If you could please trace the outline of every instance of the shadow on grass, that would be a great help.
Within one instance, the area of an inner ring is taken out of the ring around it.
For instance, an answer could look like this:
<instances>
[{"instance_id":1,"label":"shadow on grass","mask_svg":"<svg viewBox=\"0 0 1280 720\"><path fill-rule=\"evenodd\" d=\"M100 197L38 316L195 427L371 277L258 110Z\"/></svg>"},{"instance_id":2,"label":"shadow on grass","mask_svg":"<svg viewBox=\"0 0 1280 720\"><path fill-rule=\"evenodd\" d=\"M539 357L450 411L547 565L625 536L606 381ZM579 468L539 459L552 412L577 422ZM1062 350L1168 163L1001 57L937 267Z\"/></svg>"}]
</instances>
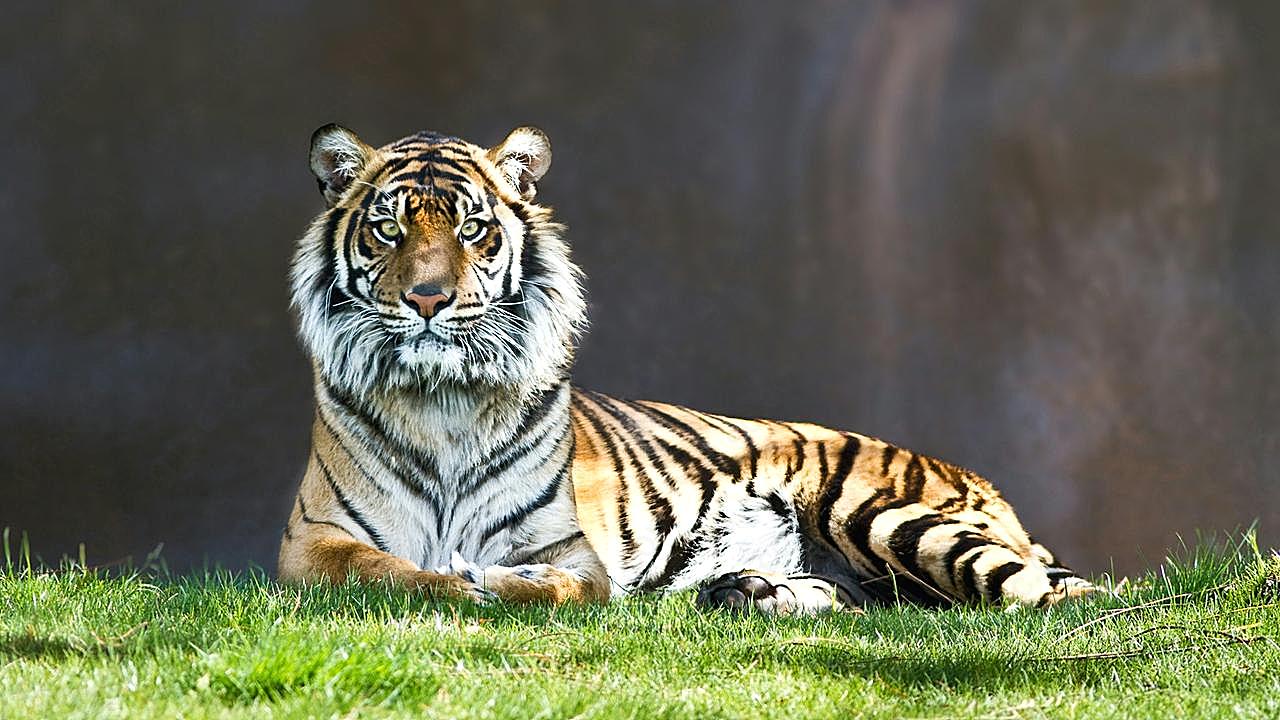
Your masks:
<instances>
[{"instance_id":1,"label":"shadow on grass","mask_svg":"<svg viewBox=\"0 0 1280 720\"><path fill-rule=\"evenodd\" d=\"M95 646L85 647L74 644L65 639L40 636L32 633L14 633L0 637L0 658L22 659L64 660L70 657L81 657L97 654L100 650Z\"/></svg>"},{"instance_id":2,"label":"shadow on grass","mask_svg":"<svg viewBox=\"0 0 1280 720\"><path fill-rule=\"evenodd\" d=\"M1011 689L1058 684L1067 680L1061 669L1007 655L977 654L961 657L916 657L882 656L864 653L855 654L838 647L821 647L808 646L802 647L780 647L765 654L775 663L818 674L846 677L851 676L873 678L896 686L912 688L945 686L952 688Z\"/></svg>"},{"instance_id":3,"label":"shadow on grass","mask_svg":"<svg viewBox=\"0 0 1280 720\"><path fill-rule=\"evenodd\" d=\"M546 605L514 605L501 602L485 605L446 599L437 599L422 593L391 586L369 585L360 583L297 585L279 583L264 574L251 572L242 574L218 573L203 577L175 577L154 579L155 584L177 593L166 601L166 608L198 614L221 604L231 607L248 603L274 606L260 608L263 613L275 613L302 620L321 620L334 617L353 622L382 620L420 614L438 615L451 621L512 624L540 627L556 619L589 628L594 618L609 611L599 606L557 607Z\"/></svg>"}]
</instances>

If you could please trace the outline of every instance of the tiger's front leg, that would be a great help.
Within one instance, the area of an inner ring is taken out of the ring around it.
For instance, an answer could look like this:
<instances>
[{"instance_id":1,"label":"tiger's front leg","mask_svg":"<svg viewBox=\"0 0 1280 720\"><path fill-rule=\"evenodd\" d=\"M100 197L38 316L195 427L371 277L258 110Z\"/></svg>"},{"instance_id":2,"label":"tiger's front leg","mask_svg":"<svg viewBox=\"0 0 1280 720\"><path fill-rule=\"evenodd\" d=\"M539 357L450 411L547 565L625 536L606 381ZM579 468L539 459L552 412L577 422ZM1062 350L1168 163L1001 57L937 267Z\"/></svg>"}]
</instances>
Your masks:
<instances>
[{"instance_id":1,"label":"tiger's front leg","mask_svg":"<svg viewBox=\"0 0 1280 720\"><path fill-rule=\"evenodd\" d=\"M438 569L470 582L505 601L516 603L604 603L611 596L611 586L605 567L580 532L564 540L531 554L514 553L513 558L519 562L509 565L494 565L482 568L467 561L456 554L449 566Z\"/></svg>"},{"instance_id":2,"label":"tiger's front leg","mask_svg":"<svg viewBox=\"0 0 1280 720\"><path fill-rule=\"evenodd\" d=\"M352 579L367 583L383 582L440 599L464 599L483 602L493 597L477 584L457 575L423 570L410 561L385 552L326 527L322 530L291 532L282 545L279 563L279 578L285 582L306 582L325 581L337 584Z\"/></svg>"}]
</instances>

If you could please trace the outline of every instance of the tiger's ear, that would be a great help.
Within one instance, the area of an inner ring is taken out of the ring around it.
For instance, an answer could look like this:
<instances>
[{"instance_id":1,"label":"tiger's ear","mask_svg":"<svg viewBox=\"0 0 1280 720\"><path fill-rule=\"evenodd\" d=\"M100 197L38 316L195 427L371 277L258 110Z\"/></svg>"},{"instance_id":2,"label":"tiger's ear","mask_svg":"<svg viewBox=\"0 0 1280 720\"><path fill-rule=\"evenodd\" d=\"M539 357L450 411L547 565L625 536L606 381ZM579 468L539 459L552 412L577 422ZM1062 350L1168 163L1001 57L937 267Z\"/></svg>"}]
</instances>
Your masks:
<instances>
[{"instance_id":1,"label":"tiger's ear","mask_svg":"<svg viewBox=\"0 0 1280 720\"><path fill-rule=\"evenodd\" d=\"M536 182L544 176L551 164L551 147L549 139L542 131L534 127L526 126L513 130L502 143L488 151L488 157L516 189L525 200L531 200L536 194Z\"/></svg>"},{"instance_id":2,"label":"tiger's ear","mask_svg":"<svg viewBox=\"0 0 1280 720\"><path fill-rule=\"evenodd\" d=\"M335 124L328 124L316 130L312 135L310 153L310 166L328 205L332 207L355 179L375 152L350 130Z\"/></svg>"}]
</instances>

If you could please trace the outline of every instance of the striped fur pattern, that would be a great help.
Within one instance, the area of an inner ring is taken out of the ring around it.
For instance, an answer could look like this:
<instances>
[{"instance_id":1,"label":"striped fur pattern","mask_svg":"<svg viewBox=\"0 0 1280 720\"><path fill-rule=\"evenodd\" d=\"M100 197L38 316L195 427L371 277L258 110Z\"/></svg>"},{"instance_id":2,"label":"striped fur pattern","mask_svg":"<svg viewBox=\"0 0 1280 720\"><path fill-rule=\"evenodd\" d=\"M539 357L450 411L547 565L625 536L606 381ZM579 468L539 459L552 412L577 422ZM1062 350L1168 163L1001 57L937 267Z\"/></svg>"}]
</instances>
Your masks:
<instances>
[{"instance_id":1,"label":"striped fur pattern","mask_svg":"<svg viewBox=\"0 0 1280 720\"><path fill-rule=\"evenodd\" d=\"M973 473L865 436L807 424L726 418L666 404L621 400L571 387L569 380L576 338L586 319L579 274L549 210L535 203L536 185L550 165L550 144L538 129L519 128L490 150L438 133L420 133L376 149L339 126L325 126L313 138L311 164L329 208L314 221L295 254L291 281L301 338L313 361L316 404L312 453L282 540L278 573L286 580L387 581L447 597L525 601L598 601L631 591L700 587L699 604L787 612L831 610L896 599L935 604L981 600L1044 605L1093 589L1031 540L999 492Z\"/></svg>"},{"instance_id":2,"label":"striped fur pattern","mask_svg":"<svg viewBox=\"0 0 1280 720\"><path fill-rule=\"evenodd\" d=\"M573 420L577 441L574 474L579 520L616 583L636 589L687 588L716 579L700 597L740 584L745 595L765 596L760 579L775 587L818 576L829 582L812 602L844 605L900 599L933 606L975 600L1045 605L1084 591L1088 585L1027 535L1010 506L988 482L970 471L869 437L808 424L730 418L661 403L620 400L592 392L576 391L573 400Z\"/></svg>"}]
</instances>

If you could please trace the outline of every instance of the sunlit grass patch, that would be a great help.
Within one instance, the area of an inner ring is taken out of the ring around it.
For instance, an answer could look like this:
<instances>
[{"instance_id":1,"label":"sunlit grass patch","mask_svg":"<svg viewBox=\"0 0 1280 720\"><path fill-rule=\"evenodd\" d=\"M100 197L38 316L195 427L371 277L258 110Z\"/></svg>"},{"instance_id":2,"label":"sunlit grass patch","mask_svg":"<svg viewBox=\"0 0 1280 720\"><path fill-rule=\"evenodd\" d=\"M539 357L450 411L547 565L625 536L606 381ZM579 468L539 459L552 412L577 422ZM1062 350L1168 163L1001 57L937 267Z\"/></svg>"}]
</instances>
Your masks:
<instances>
[{"instance_id":1,"label":"sunlit grass patch","mask_svg":"<svg viewBox=\"0 0 1280 720\"><path fill-rule=\"evenodd\" d=\"M796 717L1280 717L1280 558L1257 549L1248 536L1232 544L1198 542L1129 584L1122 594L1042 611L979 607L927 610L904 606L872 609L864 615L776 618L698 612L687 594L633 597L602 607L455 606L377 587L279 586L261 573L210 572L186 577L151 571L112 575L82 570L75 562L53 572L30 564L16 551L0 571L0 718L187 717L603 717L607 718L750 717L777 711Z\"/></svg>"}]
</instances>

